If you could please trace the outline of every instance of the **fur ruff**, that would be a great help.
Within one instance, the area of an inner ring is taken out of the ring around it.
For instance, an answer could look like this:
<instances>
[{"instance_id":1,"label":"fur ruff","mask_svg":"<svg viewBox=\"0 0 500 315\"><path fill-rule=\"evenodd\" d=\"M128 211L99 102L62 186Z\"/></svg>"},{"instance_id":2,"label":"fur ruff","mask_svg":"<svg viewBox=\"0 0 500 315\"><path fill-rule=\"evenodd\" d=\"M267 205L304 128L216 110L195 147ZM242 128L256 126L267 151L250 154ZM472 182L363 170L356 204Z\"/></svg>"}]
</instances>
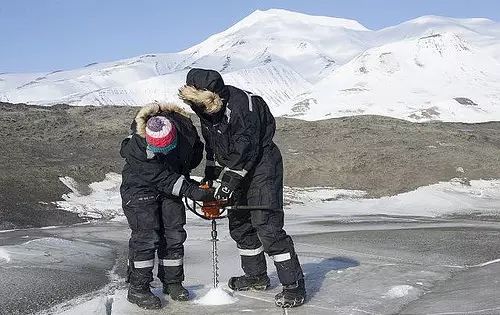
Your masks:
<instances>
[{"instance_id":1,"label":"fur ruff","mask_svg":"<svg viewBox=\"0 0 500 315\"><path fill-rule=\"evenodd\" d=\"M183 116L189 118L189 114L183 109L177 105L173 103L163 103L155 102L145 106L140 109L135 118L136 126L137 130L137 134L144 138L145 138L146 134L146 127L148 119L153 116L163 113L169 113L174 112L178 113Z\"/></svg>"},{"instance_id":2,"label":"fur ruff","mask_svg":"<svg viewBox=\"0 0 500 315\"><path fill-rule=\"evenodd\" d=\"M179 89L179 97L186 103L191 106L197 106L202 108L205 113L209 114L213 114L221 110L223 106L223 102L220 96L217 94L208 90L200 90L195 88L191 86L185 85Z\"/></svg>"}]
</instances>

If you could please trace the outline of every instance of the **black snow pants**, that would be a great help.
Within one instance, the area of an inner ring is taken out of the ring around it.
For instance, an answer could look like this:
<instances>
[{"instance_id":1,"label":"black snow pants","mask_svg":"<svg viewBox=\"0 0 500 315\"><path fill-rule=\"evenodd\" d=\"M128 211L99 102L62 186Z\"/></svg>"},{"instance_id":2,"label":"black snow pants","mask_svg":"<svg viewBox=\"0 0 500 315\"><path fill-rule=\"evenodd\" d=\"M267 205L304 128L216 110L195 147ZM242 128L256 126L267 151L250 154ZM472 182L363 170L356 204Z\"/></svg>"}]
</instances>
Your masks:
<instances>
[{"instance_id":1,"label":"black snow pants","mask_svg":"<svg viewBox=\"0 0 500 315\"><path fill-rule=\"evenodd\" d=\"M149 194L144 195L122 196L123 204L123 209L131 229L131 237L129 241L129 253L128 276L130 284L138 286L148 285L153 279L153 272L155 255L157 251L159 265L158 270L158 278L165 284L182 282L184 278L183 262L184 250L183 244L187 236L184 226L186 222L186 215L184 205L180 197L160 197Z\"/></svg>"},{"instance_id":2,"label":"black snow pants","mask_svg":"<svg viewBox=\"0 0 500 315\"><path fill-rule=\"evenodd\" d=\"M283 192L283 164L280 151L275 145L266 150L255 169L248 174L241 188L235 192L236 203L240 205L246 205L269 206L270 209L245 211L241 210L231 210L228 214L230 235L236 241L241 258L241 265L244 273L251 276L267 273L266 263L264 252L268 254L274 262L280 282L284 285L292 284L304 277L291 237L284 231Z\"/></svg>"}]
</instances>

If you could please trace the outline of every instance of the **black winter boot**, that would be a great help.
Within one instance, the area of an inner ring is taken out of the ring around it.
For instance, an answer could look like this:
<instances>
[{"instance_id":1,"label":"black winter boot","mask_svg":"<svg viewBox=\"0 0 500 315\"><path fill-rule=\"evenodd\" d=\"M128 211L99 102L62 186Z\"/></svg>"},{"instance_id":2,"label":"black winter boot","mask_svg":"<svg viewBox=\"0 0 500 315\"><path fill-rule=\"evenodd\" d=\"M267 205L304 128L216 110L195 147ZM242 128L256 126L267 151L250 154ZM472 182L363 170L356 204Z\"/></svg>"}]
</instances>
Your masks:
<instances>
[{"instance_id":1,"label":"black winter boot","mask_svg":"<svg viewBox=\"0 0 500 315\"><path fill-rule=\"evenodd\" d=\"M276 306L284 308L288 308L295 307L303 305L306 297L305 285L303 279L302 279L291 285L283 286L283 291L275 296L275 300Z\"/></svg>"},{"instance_id":2,"label":"black winter boot","mask_svg":"<svg viewBox=\"0 0 500 315\"><path fill-rule=\"evenodd\" d=\"M136 286L130 285L128 291L127 299L128 301L137 305L142 308L147 309L161 309L162 305L160 299L151 292L148 284L143 286Z\"/></svg>"},{"instance_id":3,"label":"black winter boot","mask_svg":"<svg viewBox=\"0 0 500 315\"><path fill-rule=\"evenodd\" d=\"M164 284L163 288L163 292L166 294L170 295L171 298L176 301L187 301L189 298L189 291L182 286L182 283L172 283L170 284Z\"/></svg>"},{"instance_id":4,"label":"black winter boot","mask_svg":"<svg viewBox=\"0 0 500 315\"><path fill-rule=\"evenodd\" d=\"M238 291L245 291L250 289L259 290L267 290L270 286L270 280L266 273L260 275L254 276L250 276L246 275L235 277L231 277L228 282L228 286L233 290Z\"/></svg>"}]
</instances>

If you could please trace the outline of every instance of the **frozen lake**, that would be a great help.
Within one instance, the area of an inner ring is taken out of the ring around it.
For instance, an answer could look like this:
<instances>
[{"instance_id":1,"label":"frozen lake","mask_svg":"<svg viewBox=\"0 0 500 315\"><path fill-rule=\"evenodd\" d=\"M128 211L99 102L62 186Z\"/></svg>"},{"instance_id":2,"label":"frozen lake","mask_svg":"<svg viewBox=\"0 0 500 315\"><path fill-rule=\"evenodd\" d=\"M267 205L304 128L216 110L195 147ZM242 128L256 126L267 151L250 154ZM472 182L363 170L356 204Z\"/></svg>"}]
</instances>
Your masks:
<instances>
[{"instance_id":1,"label":"frozen lake","mask_svg":"<svg viewBox=\"0 0 500 315\"><path fill-rule=\"evenodd\" d=\"M300 308L284 311L275 307L273 297L280 289L273 265L269 262L272 289L264 292L235 292L233 304L214 306L200 305L195 302L209 291L212 282L211 265L210 223L188 215L185 265L187 286L193 298L188 302L175 302L161 294L161 283L157 280L153 283L154 291L163 299L164 307L161 311L145 311L127 302L124 279L129 231L123 217L73 226L0 232L0 314L155 314L238 314L242 313L289 314L491 314L500 313L500 190L498 181L478 181L470 184L446 183L420 188L413 192L380 199L360 199L361 193L323 189L305 190L287 190L288 200L307 200L305 204L293 203L286 211L286 229L293 237L304 270L308 295L307 304ZM116 194L112 185L104 185L104 189L97 189L89 196L70 195L65 198L65 206L105 216L104 209L118 214L117 205L113 205ZM221 220L219 226L220 281L224 285L230 276L241 274L238 251L227 230L227 221ZM96 205L107 205L93 208L85 207L90 197Z\"/></svg>"},{"instance_id":2,"label":"frozen lake","mask_svg":"<svg viewBox=\"0 0 500 315\"><path fill-rule=\"evenodd\" d=\"M478 314L500 313L499 285L500 277L500 223L457 219L439 219L372 216L372 220L364 217L351 217L348 224L335 218L307 223L289 221L288 229L294 238L304 268L309 302L301 308L289 310L288 314L390 314L394 313L451 314L474 311ZM10 257L0 261L0 276L2 280L0 307L0 314L24 314L54 307L45 313L68 314L163 314L170 311L178 313L219 314L259 313L280 314L284 312L274 306L273 296L280 290L273 265L269 265L273 287L271 291L236 293L237 302L229 305L215 306L203 306L190 302L184 303L164 300L164 310L146 312L127 303L124 276L128 227L122 221L68 227L2 232L2 251ZM211 279L209 225L193 218L188 221L189 238L186 244L186 284L194 299L202 297L210 289ZM232 275L240 273L238 253L227 232L226 222L220 224L220 280L225 281ZM156 293L163 297L160 283L155 280ZM301 233L309 228L314 228L317 233Z\"/></svg>"}]
</instances>

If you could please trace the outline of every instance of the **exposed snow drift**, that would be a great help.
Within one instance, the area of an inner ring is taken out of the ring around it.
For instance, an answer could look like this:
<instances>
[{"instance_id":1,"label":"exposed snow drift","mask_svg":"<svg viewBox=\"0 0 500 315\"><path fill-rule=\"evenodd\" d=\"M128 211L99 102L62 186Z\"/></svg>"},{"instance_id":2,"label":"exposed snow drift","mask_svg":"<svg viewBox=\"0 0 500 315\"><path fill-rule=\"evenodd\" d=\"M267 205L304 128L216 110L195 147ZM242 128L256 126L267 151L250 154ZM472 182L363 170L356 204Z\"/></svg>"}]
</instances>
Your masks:
<instances>
[{"instance_id":1,"label":"exposed snow drift","mask_svg":"<svg viewBox=\"0 0 500 315\"><path fill-rule=\"evenodd\" d=\"M500 215L500 180L473 180L468 183L463 183L460 179L449 181L428 186L420 187L413 191L393 196L374 199L342 199L329 202L315 202L293 206L293 214L303 216L314 216L321 217L327 215L337 215L344 216L385 214L383 215L436 217L457 214Z\"/></svg>"},{"instance_id":2,"label":"exposed snow drift","mask_svg":"<svg viewBox=\"0 0 500 315\"><path fill-rule=\"evenodd\" d=\"M114 173L108 173L103 181L91 183L88 187L90 189L90 193L84 196L79 189L78 185L71 177L64 177L59 179L73 192L61 196L63 200L56 203L59 208L69 211L77 213L83 217L98 218L110 218L123 214L121 206L121 198L119 193L119 189L121 182L121 175Z\"/></svg>"},{"instance_id":3,"label":"exposed snow drift","mask_svg":"<svg viewBox=\"0 0 500 315\"><path fill-rule=\"evenodd\" d=\"M363 198L365 192L325 187L295 188L291 187L285 187L284 195L288 213L295 216L320 217L326 215L336 215L340 216L385 214L390 215L413 216L424 216L433 217L454 214L500 215L500 180L475 180L465 183L458 179L449 182L444 182L419 188L413 191L393 196L375 199ZM84 195L78 191L78 183L67 177L61 179L73 192L62 196L64 200L56 203L60 208L69 211L79 213L82 217L101 218L111 218L123 215L119 190L121 175L114 173L109 173L104 181L89 184L90 194Z\"/></svg>"},{"instance_id":4,"label":"exposed snow drift","mask_svg":"<svg viewBox=\"0 0 500 315\"><path fill-rule=\"evenodd\" d=\"M369 30L356 21L330 17L313 16L282 10L257 11L223 32L213 35L201 43L178 53L149 54L113 62L90 64L79 69L29 74L0 74L0 101L49 105L59 103L78 105L141 105L153 101L175 101L177 90L182 84L188 69L195 67L212 68L221 72L227 82L262 95L270 105L274 114L312 120L362 114L376 114L417 121L437 120L475 122L500 119L500 51L500 24L487 19L457 19L433 16L425 16L380 30Z\"/></svg>"},{"instance_id":5,"label":"exposed snow drift","mask_svg":"<svg viewBox=\"0 0 500 315\"><path fill-rule=\"evenodd\" d=\"M400 298L408 295L411 291L415 289L413 286L407 285L401 285L397 286L393 286L390 290L389 289L385 296L388 298Z\"/></svg>"},{"instance_id":6,"label":"exposed snow drift","mask_svg":"<svg viewBox=\"0 0 500 315\"><path fill-rule=\"evenodd\" d=\"M11 260L10 255L7 251L7 250L0 248L0 262L2 262L3 261L8 263Z\"/></svg>"}]
</instances>

